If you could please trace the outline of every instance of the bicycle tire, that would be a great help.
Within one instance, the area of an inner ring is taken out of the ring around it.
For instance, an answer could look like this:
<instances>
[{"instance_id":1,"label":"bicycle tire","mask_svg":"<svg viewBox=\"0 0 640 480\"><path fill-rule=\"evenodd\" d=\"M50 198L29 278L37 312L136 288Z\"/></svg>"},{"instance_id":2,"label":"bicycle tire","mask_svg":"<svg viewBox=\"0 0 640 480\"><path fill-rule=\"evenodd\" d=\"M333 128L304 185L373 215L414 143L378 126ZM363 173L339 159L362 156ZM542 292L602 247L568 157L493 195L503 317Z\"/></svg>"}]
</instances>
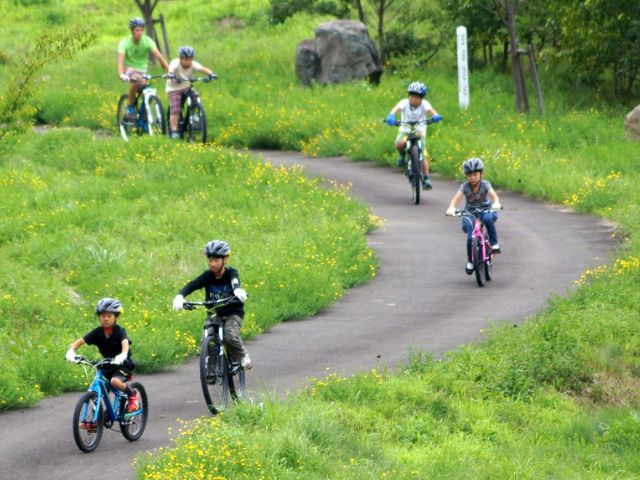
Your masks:
<instances>
[{"instance_id":1,"label":"bicycle tire","mask_svg":"<svg viewBox=\"0 0 640 480\"><path fill-rule=\"evenodd\" d=\"M474 269L476 280L479 286L482 287L484 286L486 281L485 274L484 262L482 260L482 246L480 242L480 239L476 237L472 239L472 253L473 259Z\"/></svg>"},{"instance_id":2,"label":"bicycle tire","mask_svg":"<svg viewBox=\"0 0 640 480\"><path fill-rule=\"evenodd\" d=\"M138 393L138 400L141 408L138 411L131 414L124 414L125 420L120 420L120 427L122 435L129 441L136 441L141 437L145 430L149 409L148 399L146 391L140 382L131 382L129 385L131 389Z\"/></svg>"},{"instance_id":3,"label":"bicycle tire","mask_svg":"<svg viewBox=\"0 0 640 480\"><path fill-rule=\"evenodd\" d=\"M191 110L187 121L189 134L188 137L189 142L198 141L202 140L202 143L206 143L207 139L207 126L206 115L203 108L199 103L192 103Z\"/></svg>"},{"instance_id":4,"label":"bicycle tire","mask_svg":"<svg viewBox=\"0 0 640 480\"><path fill-rule=\"evenodd\" d=\"M238 365L237 369L233 368L229 368L229 387L231 398L235 400L242 400L246 397L245 376L245 369Z\"/></svg>"},{"instance_id":5,"label":"bicycle tire","mask_svg":"<svg viewBox=\"0 0 640 480\"><path fill-rule=\"evenodd\" d=\"M97 393L93 391L89 391L84 393L77 402L74 410L73 419L73 434L75 442L81 451L88 453L93 452L99 445L104 429L104 410L101 404L97 405ZM95 427L95 431L90 431L86 426L86 418L93 419L97 407L99 409L98 418ZM81 428L84 421L86 428Z\"/></svg>"},{"instance_id":6,"label":"bicycle tire","mask_svg":"<svg viewBox=\"0 0 640 480\"><path fill-rule=\"evenodd\" d=\"M411 176L410 180L412 191L412 197L413 203L417 205L420 204L420 199L422 187L421 182L421 168L419 160L419 151L417 145L413 145L409 153L411 165L411 170L410 168Z\"/></svg>"},{"instance_id":7,"label":"bicycle tire","mask_svg":"<svg viewBox=\"0 0 640 480\"><path fill-rule=\"evenodd\" d=\"M131 122L126 120L128 101L128 94L123 94L120 98L118 102L117 113L117 124L120 134L125 141L128 141L131 135L135 129L135 125Z\"/></svg>"},{"instance_id":8,"label":"bicycle tire","mask_svg":"<svg viewBox=\"0 0 640 480\"><path fill-rule=\"evenodd\" d=\"M146 119L146 132L151 136L158 134L166 135L167 130L166 125L163 105L159 98L154 95L150 95L147 100Z\"/></svg>"},{"instance_id":9,"label":"bicycle tire","mask_svg":"<svg viewBox=\"0 0 640 480\"><path fill-rule=\"evenodd\" d=\"M493 257L491 253L492 252L490 243L487 241L485 241L485 249L488 253L489 259L484 263L485 275L486 281L492 281L492 259ZM489 238L487 231L485 226L483 226L483 235L485 239Z\"/></svg>"},{"instance_id":10,"label":"bicycle tire","mask_svg":"<svg viewBox=\"0 0 640 480\"><path fill-rule=\"evenodd\" d=\"M220 346L216 344L215 337L208 335L202 340L200 360L200 377L203 393L207 406L212 414L221 413L226 407L228 402L229 392L229 379L226 359L225 356L220 354Z\"/></svg>"}]
</instances>

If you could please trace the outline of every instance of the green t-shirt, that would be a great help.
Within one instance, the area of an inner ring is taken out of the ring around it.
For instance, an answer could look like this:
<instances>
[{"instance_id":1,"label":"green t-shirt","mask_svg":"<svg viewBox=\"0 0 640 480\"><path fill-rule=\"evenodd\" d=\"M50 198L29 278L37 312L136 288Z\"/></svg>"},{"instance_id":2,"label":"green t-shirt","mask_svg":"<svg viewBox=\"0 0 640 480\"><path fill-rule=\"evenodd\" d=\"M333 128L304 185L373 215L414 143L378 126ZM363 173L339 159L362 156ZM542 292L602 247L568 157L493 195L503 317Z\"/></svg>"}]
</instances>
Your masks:
<instances>
[{"instance_id":1,"label":"green t-shirt","mask_svg":"<svg viewBox=\"0 0 640 480\"><path fill-rule=\"evenodd\" d=\"M143 35L138 44L134 44L132 36L129 36L121 40L118 46L117 53L124 53L124 68L131 68L142 72L146 72L148 64L148 58L150 53L157 48L155 42L150 37Z\"/></svg>"}]
</instances>

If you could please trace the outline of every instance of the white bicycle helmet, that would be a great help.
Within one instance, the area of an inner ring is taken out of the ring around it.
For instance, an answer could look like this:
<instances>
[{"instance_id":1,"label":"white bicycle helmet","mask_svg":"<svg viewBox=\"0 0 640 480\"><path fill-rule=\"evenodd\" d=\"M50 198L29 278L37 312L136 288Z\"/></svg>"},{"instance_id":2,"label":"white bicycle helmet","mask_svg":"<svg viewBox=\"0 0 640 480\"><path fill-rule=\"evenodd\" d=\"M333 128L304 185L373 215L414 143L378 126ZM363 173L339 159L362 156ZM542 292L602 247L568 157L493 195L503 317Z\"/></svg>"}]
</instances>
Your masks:
<instances>
[{"instance_id":1,"label":"white bicycle helmet","mask_svg":"<svg viewBox=\"0 0 640 480\"><path fill-rule=\"evenodd\" d=\"M409 85L407 90L408 94L413 94L418 95L423 98L426 94L428 90L427 86L420 82L415 81L417 82L413 82Z\"/></svg>"},{"instance_id":2,"label":"white bicycle helmet","mask_svg":"<svg viewBox=\"0 0 640 480\"><path fill-rule=\"evenodd\" d=\"M220 240L212 240L205 245L204 252L207 257L227 257L230 253L230 247L228 243L224 241Z\"/></svg>"},{"instance_id":3,"label":"white bicycle helmet","mask_svg":"<svg viewBox=\"0 0 640 480\"><path fill-rule=\"evenodd\" d=\"M119 300L112 298L106 297L99 300L96 305L95 310L96 314L107 313L113 313L117 316L123 312L123 308L121 303Z\"/></svg>"}]
</instances>

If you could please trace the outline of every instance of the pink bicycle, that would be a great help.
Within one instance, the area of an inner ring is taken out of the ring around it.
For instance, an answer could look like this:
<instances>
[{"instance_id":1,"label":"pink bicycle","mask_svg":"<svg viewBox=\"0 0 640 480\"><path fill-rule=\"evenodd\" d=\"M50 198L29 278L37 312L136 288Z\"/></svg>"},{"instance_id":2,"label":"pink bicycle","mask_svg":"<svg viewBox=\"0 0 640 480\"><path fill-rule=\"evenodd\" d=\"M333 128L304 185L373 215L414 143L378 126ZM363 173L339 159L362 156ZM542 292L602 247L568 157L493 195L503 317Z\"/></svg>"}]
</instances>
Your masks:
<instances>
[{"instance_id":1,"label":"pink bicycle","mask_svg":"<svg viewBox=\"0 0 640 480\"><path fill-rule=\"evenodd\" d=\"M471 240L471 262L473 265L475 277L479 286L483 287L486 283L492 279L492 266L494 255L489 239L486 227L480 218L483 213L492 212L497 212L498 210L487 208L486 209L478 210L471 212L463 210L456 210L454 215L458 217L465 217L470 219L474 224Z\"/></svg>"}]
</instances>

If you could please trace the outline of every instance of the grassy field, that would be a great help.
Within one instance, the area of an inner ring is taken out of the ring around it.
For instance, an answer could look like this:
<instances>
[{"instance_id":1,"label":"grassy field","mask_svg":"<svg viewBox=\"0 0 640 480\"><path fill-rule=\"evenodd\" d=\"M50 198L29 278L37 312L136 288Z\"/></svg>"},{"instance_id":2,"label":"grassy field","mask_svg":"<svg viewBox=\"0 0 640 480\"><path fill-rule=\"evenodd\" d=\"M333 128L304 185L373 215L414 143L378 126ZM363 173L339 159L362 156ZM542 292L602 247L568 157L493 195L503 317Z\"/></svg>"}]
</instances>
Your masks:
<instances>
[{"instance_id":1,"label":"grassy field","mask_svg":"<svg viewBox=\"0 0 640 480\"><path fill-rule=\"evenodd\" d=\"M377 89L363 82L305 89L298 85L293 72L295 45L311 35L321 19L298 15L280 27L267 26L262 2L249 2L241 10L228 2L191 2L187 10L177 2L162 2L173 45L195 44L200 62L215 69L221 80L202 89L215 143L206 149L146 140L126 146L115 140L94 140L89 133L55 132L44 137L24 139L2 158L2 224L2 265L10 275L0 307L6 328L2 330L0 398L12 406L30 404L42 393L14 391L37 378L43 392L77 387L81 382L62 364L65 343L86 330L92 300L104 294L121 295L128 309L123 320L153 336L154 348L133 344L148 369L176 362L196 351L193 337L198 325L186 314L177 317L168 311L168 300L177 287L201 269L200 245L211 236L226 236L235 246L231 263L239 267L253 301L245 332L250 335L292 313L303 316L339 296L341 289L370 277L376 266L362 235L373 225L368 213L339 190L324 191L298 175L271 169L223 149L232 145L294 149L315 157L342 153L356 159L392 164L394 131L380 122L412 79L423 79L430 87L429 99L445 120L428 131L433 170L442 175L459 178L462 159L475 154L487 160L486 176L496 185L614 220L624 241L610 264L583 274L573 295L552 301L547 309L518 329L492 327L484 344L464 346L437 361L418 351L404 372L370 372L348 379L333 377L311 381L308 389L287 401L240 405L221 417L187 425L175 448L139 460L139 478L257 478L638 478L640 341L637 331L640 274L639 215L637 189L640 146L623 138L623 117L635 105L610 102L597 92L561 89L550 72L541 69L548 114L515 115L509 78L489 70L471 73L471 108L458 110L454 61L444 52L425 72L409 70L385 76ZM129 16L124 1L107 0L91 18L99 40L72 63L49 66L39 105L39 119L51 124L113 130L115 103L123 88L115 77L114 49ZM79 0L37 10L16 8L3 19L0 52L10 52L19 36L36 35L33 25L74 21L83 11ZM273 253L284 245L300 263L294 274L313 279L318 296L302 307L295 303L306 291L291 296L275 282L262 284L264 268L274 268L274 275L292 275ZM337 215L350 233L336 251L322 251L322 236ZM316 202L328 202L321 224L301 223ZM238 29L220 21L233 7L246 26ZM340 262L328 273L311 266L336 257ZM296 197L294 212L285 216L278 207ZM259 231L268 242L251 241L253 231ZM42 358L51 359L53 379ZM237 203L229 203L230 193L241 196ZM274 312L273 294L283 309ZM332 285L334 272L341 274L339 284ZM251 183L241 173L253 171ZM31 16L28 24L14 20Z\"/></svg>"}]
</instances>

